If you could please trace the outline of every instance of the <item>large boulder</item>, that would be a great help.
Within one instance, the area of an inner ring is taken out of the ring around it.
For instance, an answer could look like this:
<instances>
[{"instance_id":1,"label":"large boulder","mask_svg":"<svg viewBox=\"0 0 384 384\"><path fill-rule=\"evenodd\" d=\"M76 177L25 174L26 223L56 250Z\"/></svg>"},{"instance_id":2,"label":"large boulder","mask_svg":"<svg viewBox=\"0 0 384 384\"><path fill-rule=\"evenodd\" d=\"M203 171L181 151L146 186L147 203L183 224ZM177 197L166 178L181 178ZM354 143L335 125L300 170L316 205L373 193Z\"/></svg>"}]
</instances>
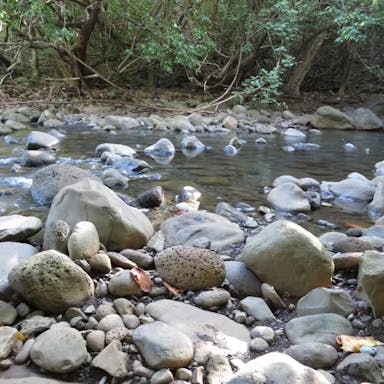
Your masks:
<instances>
[{"instance_id":1,"label":"large boulder","mask_svg":"<svg viewBox=\"0 0 384 384\"><path fill-rule=\"evenodd\" d=\"M42 227L42 223L40 219L35 217L29 216L16 215L2 216L0 218L0 241L6 241L23 242L29 237L40 231Z\"/></svg>"},{"instance_id":2,"label":"large boulder","mask_svg":"<svg viewBox=\"0 0 384 384\"><path fill-rule=\"evenodd\" d=\"M339 182L331 183L330 190L334 195L338 197L347 198L360 201L369 202L371 201L375 193L375 189L369 182L359 178L349 178L343 180Z\"/></svg>"},{"instance_id":3,"label":"large boulder","mask_svg":"<svg viewBox=\"0 0 384 384\"><path fill-rule=\"evenodd\" d=\"M80 332L75 329L68 327L57 327L48 330L38 336L33 344L30 352L30 356L33 362L38 366L50 372L59 373L66 373L71 372L80 367L86 361L87 355L86 343Z\"/></svg>"},{"instance_id":4,"label":"large boulder","mask_svg":"<svg viewBox=\"0 0 384 384\"><path fill-rule=\"evenodd\" d=\"M155 258L156 269L163 280L180 289L193 290L204 289L221 285L225 278L225 268L224 263L221 257L213 251L201 248L178 246L173 246L159 253Z\"/></svg>"},{"instance_id":5,"label":"large boulder","mask_svg":"<svg viewBox=\"0 0 384 384\"><path fill-rule=\"evenodd\" d=\"M311 209L310 203L306 194L299 186L292 182L285 182L280 184L274 188L270 191L267 197L268 202L275 208L279 210L285 211L302 212L310 211Z\"/></svg>"},{"instance_id":6,"label":"large boulder","mask_svg":"<svg viewBox=\"0 0 384 384\"><path fill-rule=\"evenodd\" d=\"M108 126L111 126L119 130L123 131L127 131L131 129L140 127L140 125L139 121L134 118L127 116L126 116L107 115L99 121L99 123L100 127L104 128Z\"/></svg>"},{"instance_id":7,"label":"large boulder","mask_svg":"<svg viewBox=\"0 0 384 384\"><path fill-rule=\"evenodd\" d=\"M146 312L155 319L162 321L177 329L189 337L192 341L196 351L199 347L210 346L217 346L222 352L230 354L243 353L248 352L248 344L250 341L249 331L245 326L234 321L223 315L211 311L203 310L191 305L171 300L161 300L150 303L146 308Z\"/></svg>"},{"instance_id":8,"label":"large boulder","mask_svg":"<svg viewBox=\"0 0 384 384\"><path fill-rule=\"evenodd\" d=\"M267 226L257 235L249 239L240 257L239 261L243 261L258 277L261 281L272 285L275 289L281 293L287 292L293 296L303 296L311 290L315 288L330 285L334 266L331 255L317 238L309 232L295 223L284 220L279 220Z\"/></svg>"},{"instance_id":9,"label":"large boulder","mask_svg":"<svg viewBox=\"0 0 384 384\"><path fill-rule=\"evenodd\" d=\"M57 220L63 220L69 224L72 229L79 221L90 221L95 225L101 242L105 245L108 250L114 250L119 251L128 248L138 249L145 245L147 241L153 233L153 228L151 223L141 211L126 204L110 189L97 181L86 178L86 179L64 188L57 194L52 203L46 223L46 228L49 228L52 223Z\"/></svg>"},{"instance_id":10,"label":"large boulder","mask_svg":"<svg viewBox=\"0 0 384 384\"><path fill-rule=\"evenodd\" d=\"M312 117L311 121L311 125L316 128L323 129L331 128L338 129L353 129L353 119L344 113L335 108L328 106L324 106L317 109L317 110Z\"/></svg>"},{"instance_id":11,"label":"large boulder","mask_svg":"<svg viewBox=\"0 0 384 384\"><path fill-rule=\"evenodd\" d=\"M99 180L87 171L82 169L68 164L55 164L43 168L37 171L33 176L31 191L32 197L36 203L44 205L49 205L57 193L64 187L78 182L87 178L91 178L95 180Z\"/></svg>"},{"instance_id":12,"label":"large boulder","mask_svg":"<svg viewBox=\"0 0 384 384\"><path fill-rule=\"evenodd\" d=\"M338 335L353 335L354 331L350 322L342 316L332 313L327 313L323 314L308 315L294 318L286 324L285 331L287 337L292 344L302 344L310 342L318 342L331 345L335 347L337 346L336 337Z\"/></svg>"},{"instance_id":13,"label":"large boulder","mask_svg":"<svg viewBox=\"0 0 384 384\"><path fill-rule=\"evenodd\" d=\"M236 243L240 243L244 242L244 235L239 226L236 224L219 215L203 211L192 211L181 215L170 218L163 222L161 226L161 230L165 234L167 243L171 246L182 244L186 246L191 246L201 241L207 242L211 250L219 251Z\"/></svg>"},{"instance_id":14,"label":"large boulder","mask_svg":"<svg viewBox=\"0 0 384 384\"><path fill-rule=\"evenodd\" d=\"M352 115L356 129L363 130L374 130L382 128L384 125L382 120L373 112L369 109L368 108L360 107L355 110Z\"/></svg>"},{"instance_id":15,"label":"large boulder","mask_svg":"<svg viewBox=\"0 0 384 384\"><path fill-rule=\"evenodd\" d=\"M307 366L300 363L289 356L278 352L271 352L250 361L241 367L234 375L224 382L226 384L284 384L290 383L299 384L329 384L329 381L321 374L315 370Z\"/></svg>"},{"instance_id":16,"label":"large boulder","mask_svg":"<svg viewBox=\"0 0 384 384\"><path fill-rule=\"evenodd\" d=\"M10 286L28 302L39 309L52 313L64 312L69 307L82 305L94 294L94 285L92 279L77 265L67 256L51 249L34 255L23 262L15 266L9 273L8 278Z\"/></svg>"},{"instance_id":17,"label":"large boulder","mask_svg":"<svg viewBox=\"0 0 384 384\"><path fill-rule=\"evenodd\" d=\"M358 274L358 282L356 294L362 299L366 301L372 308L375 317L379 317L384 315L384 294L383 296L384 288L384 254L374 251L367 251L361 256Z\"/></svg>"},{"instance_id":18,"label":"large boulder","mask_svg":"<svg viewBox=\"0 0 384 384\"><path fill-rule=\"evenodd\" d=\"M156 321L152 323L142 325L135 329L132 335L132 339L140 351L146 362L150 367L158 369L163 368L181 368L186 366L191 362L193 355L193 346L191 341L186 335L175 328L161 321Z\"/></svg>"},{"instance_id":19,"label":"large boulder","mask_svg":"<svg viewBox=\"0 0 384 384\"><path fill-rule=\"evenodd\" d=\"M45 148L50 148L55 146L59 143L59 139L47 133L39 131L31 131L27 138L27 149L36 150L36 149Z\"/></svg>"}]
</instances>

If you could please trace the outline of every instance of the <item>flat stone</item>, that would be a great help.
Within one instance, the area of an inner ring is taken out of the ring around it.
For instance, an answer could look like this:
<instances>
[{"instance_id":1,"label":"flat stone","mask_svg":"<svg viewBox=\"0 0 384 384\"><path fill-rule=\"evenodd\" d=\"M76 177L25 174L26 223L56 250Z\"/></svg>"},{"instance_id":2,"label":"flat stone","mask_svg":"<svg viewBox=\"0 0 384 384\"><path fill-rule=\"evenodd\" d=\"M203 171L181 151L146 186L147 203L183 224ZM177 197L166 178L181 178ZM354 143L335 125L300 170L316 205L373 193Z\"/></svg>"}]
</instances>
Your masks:
<instances>
[{"instance_id":1,"label":"flat stone","mask_svg":"<svg viewBox=\"0 0 384 384\"><path fill-rule=\"evenodd\" d=\"M362 252L351 252L347 253L338 253L334 254L332 258L335 266L335 270L346 269L357 269L359 266L361 258L363 254Z\"/></svg>"},{"instance_id":2,"label":"flat stone","mask_svg":"<svg viewBox=\"0 0 384 384\"><path fill-rule=\"evenodd\" d=\"M301 344L311 342L318 342L336 347L337 346L336 339L336 335L353 335L354 331L350 322L340 315L334 314L317 314L315 315L308 315L292 319L286 325L285 332L289 340L292 344Z\"/></svg>"},{"instance_id":3,"label":"flat stone","mask_svg":"<svg viewBox=\"0 0 384 384\"><path fill-rule=\"evenodd\" d=\"M31 236L40 231L43 226L41 220L35 217L18 215L0 216L0 241L4 241L23 242Z\"/></svg>"},{"instance_id":4,"label":"flat stone","mask_svg":"<svg viewBox=\"0 0 384 384\"><path fill-rule=\"evenodd\" d=\"M254 297L249 296L240 301L240 304L243 310L245 310L249 315L254 317L257 321L275 320L275 317L272 312L268 306L262 298Z\"/></svg>"},{"instance_id":5,"label":"flat stone","mask_svg":"<svg viewBox=\"0 0 384 384\"><path fill-rule=\"evenodd\" d=\"M232 354L247 352L250 339L248 329L243 325L237 323L223 315L203 310L187 304L170 300L161 300L151 303L146 308L146 312L153 318L164 322L176 328L188 336L194 344L195 348L199 345L203 345L206 343L214 345L220 348L223 352Z\"/></svg>"},{"instance_id":6,"label":"flat stone","mask_svg":"<svg viewBox=\"0 0 384 384\"><path fill-rule=\"evenodd\" d=\"M230 293L227 291L223 289L216 289L218 290L206 291L202 292L195 296L193 300L196 305L207 308L218 306L220 306L228 302L228 301L231 297Z\"/></svg>"},{"instance_id":7,"label":"flat stone","mask_svg":"<svg viewBox=\"0 0 384 384\"><path fill-rule=\"evenodd\" d=\"M187 366L191 362L193 355L193 346L191 341L188 336L181 332L176 328L161 321L156 321L152 323L142 325L135 329L132 335L132 340L139 349L146 362L150 367L158 369L161 368L179 368Z\"/></svg>"}]
</instances>

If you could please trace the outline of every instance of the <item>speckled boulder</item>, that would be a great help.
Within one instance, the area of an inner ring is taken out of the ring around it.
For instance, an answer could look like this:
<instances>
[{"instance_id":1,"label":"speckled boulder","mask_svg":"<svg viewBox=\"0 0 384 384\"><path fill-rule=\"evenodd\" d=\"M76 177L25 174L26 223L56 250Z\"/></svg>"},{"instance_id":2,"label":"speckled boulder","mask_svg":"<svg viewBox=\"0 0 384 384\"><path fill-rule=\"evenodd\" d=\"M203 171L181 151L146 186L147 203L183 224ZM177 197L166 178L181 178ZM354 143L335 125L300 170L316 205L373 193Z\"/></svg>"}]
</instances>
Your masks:
<instances>
[{"instance_id":1,"label":"speckled boulder","mask_svg":"<svg viewBox=\"0 0 384 384\"><path fill-rule=\"evenodd\" d=\"M220 256L214 252L206 249L180 246L174 246L163 251L158 254L155 259L155 264L158 272L163 279L174 287L181 289L188 289L195 290L208 288L221 285L225 277L225 268L224 263Z\"/></svg>"},{"instance_id":2,"label":"speckled boulder","mask_svg":"<svg viewBox=\"0 0 384 384\"><path fill-rule=\"evenodd\" d=\"M12 269L8 276L10 286L28 302L37 308L45 311L49 313L61 313L70 307L78 307L83 305L94 293L94 285L92 279L77 265L67 256L51 249L32 256Z\"/></svg>"}]
</instances>

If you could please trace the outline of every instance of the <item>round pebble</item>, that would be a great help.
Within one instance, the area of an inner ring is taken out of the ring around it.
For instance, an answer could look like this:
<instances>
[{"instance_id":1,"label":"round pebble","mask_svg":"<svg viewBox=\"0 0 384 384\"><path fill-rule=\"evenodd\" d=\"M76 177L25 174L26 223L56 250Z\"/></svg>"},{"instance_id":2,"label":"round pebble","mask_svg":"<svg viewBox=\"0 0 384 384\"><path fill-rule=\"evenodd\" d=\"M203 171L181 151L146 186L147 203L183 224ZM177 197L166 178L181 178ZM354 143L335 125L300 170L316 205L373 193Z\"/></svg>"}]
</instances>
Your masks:
<instances>
[{"instance_id":1,"label":"round pebble","mask_svg":"<svg viewBox=\"0 0 384 384\"><path fill-rule=\"evenodd\" d=\"M268 343L263 339L257 337L252 339L249 345L251 350L255 352L262 352L268 349L269 347Z\"/></svg>"}]
</instances>

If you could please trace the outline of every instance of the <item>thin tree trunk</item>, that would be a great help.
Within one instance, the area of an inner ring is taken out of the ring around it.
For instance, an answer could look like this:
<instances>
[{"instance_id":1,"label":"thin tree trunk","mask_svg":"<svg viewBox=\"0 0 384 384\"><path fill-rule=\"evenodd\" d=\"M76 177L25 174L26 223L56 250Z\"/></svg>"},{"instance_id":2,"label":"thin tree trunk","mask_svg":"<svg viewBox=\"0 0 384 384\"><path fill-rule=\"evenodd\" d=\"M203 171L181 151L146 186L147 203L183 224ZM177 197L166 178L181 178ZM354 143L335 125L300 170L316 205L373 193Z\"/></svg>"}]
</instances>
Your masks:
<instances>
[{"instance_id":1,"label":"thin tree trunk","mask_svg":"<svg viewBox=\"0 0 384 384\"><path fill-rule=\"evenodd\" d=\"M300 97L300 89L303 82L312 65L314 60L320 49L325 39L326 35L325 33L319 33L311 39L304 44L303 51L301 61L298 62L291 73L286 88L288 95L292 97Z\"/></svg>"}]
</instances>

